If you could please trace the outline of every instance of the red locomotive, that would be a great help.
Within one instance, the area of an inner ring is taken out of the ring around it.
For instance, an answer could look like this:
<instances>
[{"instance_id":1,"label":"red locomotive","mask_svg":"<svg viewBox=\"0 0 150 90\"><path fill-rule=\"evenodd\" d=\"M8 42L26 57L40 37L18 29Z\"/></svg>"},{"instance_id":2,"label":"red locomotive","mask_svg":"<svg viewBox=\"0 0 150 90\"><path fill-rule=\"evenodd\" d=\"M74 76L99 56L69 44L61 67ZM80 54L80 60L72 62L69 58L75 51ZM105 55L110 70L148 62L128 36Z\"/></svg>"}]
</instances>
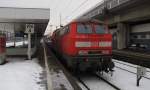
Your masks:
<instances>
[{"instance_id":1,"label":"red locomotive","mask_svg":"<svg viewBox=\"0 0 150 90\"><path fill-rule=\"evenodd\" d=\"M59 53L63 58L65 58L63 62L71 69L79 69L83 71L84 70L92 70L107 71L111 71L114 66L114 64L111 59L112 53L112 35L108 33L107 27L108 26L103 23L98 21L92 20L78 20L73 22L59 29L54 31L52 37L52 45L55 51Z\"/></svg>"}]
</instances>

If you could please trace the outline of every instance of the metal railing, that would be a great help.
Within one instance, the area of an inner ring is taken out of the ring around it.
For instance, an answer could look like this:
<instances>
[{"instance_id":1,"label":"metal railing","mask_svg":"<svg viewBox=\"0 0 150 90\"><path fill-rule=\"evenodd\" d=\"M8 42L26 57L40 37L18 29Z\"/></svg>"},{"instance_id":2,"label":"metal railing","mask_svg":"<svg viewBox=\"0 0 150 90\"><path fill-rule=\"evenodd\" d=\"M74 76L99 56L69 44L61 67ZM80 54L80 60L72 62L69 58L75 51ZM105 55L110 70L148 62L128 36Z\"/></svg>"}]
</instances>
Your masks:
<instances>
[{"instance_id":1,"label":"metal railing","mask_svg":"<svg viewBox=\"0 0 150 90\"><path fill-rule=\"evenodd\" d=\"M94 8L89 10L89 11L79 17L86 18L92 18L92 17L103 13L103 10L105 6L106 5L108 9L111 9L120 5L129 1L132 1L130 0L104 0L101 4L100 2L98 6L97 4L95 8L94 6ZM104 3L104 1L105 1L105 2Z\"/></svg>"}]
</instances>

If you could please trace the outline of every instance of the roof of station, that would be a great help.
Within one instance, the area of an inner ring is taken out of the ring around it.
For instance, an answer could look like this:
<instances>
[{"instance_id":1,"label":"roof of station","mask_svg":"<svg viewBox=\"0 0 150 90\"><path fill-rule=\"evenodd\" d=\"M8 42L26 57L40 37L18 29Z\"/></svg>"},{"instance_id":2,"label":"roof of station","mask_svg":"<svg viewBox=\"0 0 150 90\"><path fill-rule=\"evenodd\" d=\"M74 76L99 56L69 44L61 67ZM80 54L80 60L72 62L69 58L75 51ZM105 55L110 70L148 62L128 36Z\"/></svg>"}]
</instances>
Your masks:
<instances>
[{"instance_id":1,"label":"roof of station","mask_svg":"<svg viewBox=\"0 0 150 90\"><path fill-rule=\"evenodd\" d=\"M1 22L4 23L6 22L7 23L48 23L49 21L50 13L50 9L46 8L24 8L8 7L0 7L0 14L1 12L0 17L0 24Z\"/></svg>"}]
</instances>

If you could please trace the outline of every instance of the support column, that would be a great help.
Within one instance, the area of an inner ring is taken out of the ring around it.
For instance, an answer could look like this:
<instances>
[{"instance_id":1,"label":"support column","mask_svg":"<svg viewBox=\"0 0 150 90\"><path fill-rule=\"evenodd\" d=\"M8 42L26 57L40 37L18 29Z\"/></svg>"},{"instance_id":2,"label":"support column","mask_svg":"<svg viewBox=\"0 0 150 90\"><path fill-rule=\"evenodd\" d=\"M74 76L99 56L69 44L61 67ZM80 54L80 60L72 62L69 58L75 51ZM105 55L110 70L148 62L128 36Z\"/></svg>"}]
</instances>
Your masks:
<instances>
[{"instance_id":1,"label":"support column","mask_svg":"<svg viewBox=\"0 0 150 90\"><path fill-rule=\"evenodd\" d=\"M31 33L28 33L28 60L31 60Z\"/></svg>"},{"instance_id":2,"label":"support column","mask_svg":"<svg viewBox=\"0 0 150 90\"><path fill-rule=\"evenodd\" d=\"M123 49L127 47L129 40L129 25L127 24L122 23L118 23L117 26L117 48L119 49Z\"/></svg>"},{"instance_id":3,"label":"support column","mask_svg":"<svg viewBox=\"0 0 150 90\"><path fill-rule=\"evenodd\" d=\"M130 44L130 38L131 28L129 24L126 24L126 46L127 48Z\"/></svg>"}]
</instances>

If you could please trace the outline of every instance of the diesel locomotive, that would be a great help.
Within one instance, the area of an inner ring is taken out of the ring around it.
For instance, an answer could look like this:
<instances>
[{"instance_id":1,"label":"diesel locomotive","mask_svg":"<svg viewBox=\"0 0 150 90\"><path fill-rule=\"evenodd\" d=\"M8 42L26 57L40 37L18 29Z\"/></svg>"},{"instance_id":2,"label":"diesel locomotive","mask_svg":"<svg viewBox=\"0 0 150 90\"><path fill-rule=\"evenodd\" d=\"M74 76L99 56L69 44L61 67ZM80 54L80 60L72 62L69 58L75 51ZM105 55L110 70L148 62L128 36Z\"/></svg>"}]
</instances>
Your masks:
<instances>
[{"instance_id":1,"label":"diesel locomotive","mask_svg":"<svg viewBox=\"0 0 150 90\"><path fill-rule=\"evenodd\" d=\"M51 37L52 43L52 48L60 55L64 58L63 61L67 67L73 70L79 70L83 71L87 70L98 71L105 71L107 72L112 71L113 67L114 69L114 64L112 61L112 36L110 33L109 35L108 26L102 22L94 20L76 20L63 27L54 31Z\"/></svg>"}]
</instances>

